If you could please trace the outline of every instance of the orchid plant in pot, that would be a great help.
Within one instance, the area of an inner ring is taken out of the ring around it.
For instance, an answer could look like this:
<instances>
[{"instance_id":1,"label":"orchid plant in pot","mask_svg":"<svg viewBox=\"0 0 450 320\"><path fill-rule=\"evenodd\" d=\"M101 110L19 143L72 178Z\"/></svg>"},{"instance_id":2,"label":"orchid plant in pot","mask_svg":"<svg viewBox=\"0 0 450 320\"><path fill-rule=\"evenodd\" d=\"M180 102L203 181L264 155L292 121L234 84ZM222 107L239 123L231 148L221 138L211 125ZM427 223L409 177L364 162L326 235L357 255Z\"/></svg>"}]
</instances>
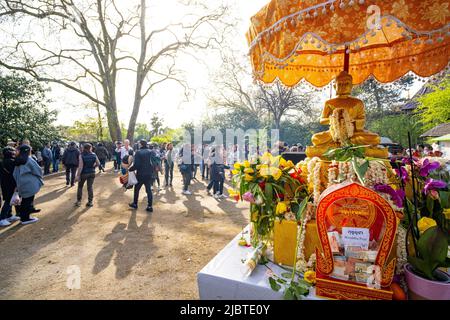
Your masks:
<instances>
[{"instance_id":1,"label":"orchid plant in pot","mask_svg":"<svg viewBox=\"0 0 450 320\"><path fill-rule=\"evenodd\" d=\"M450 268L450 260L448 256L450 233L448 214L450 210L449 172L445 170L445 164L430 158L408 160L404 168L400 168L398 172L403 184L413 192L406 192L410 195L406 200L406 209L410 212L405 217L404 223L408 225L409 230L407 240L414 245L408 253L408 263L405 267L405 273L410 299L445 300L450 300L450 276L444 271L438 268Z\"/></svg>"}]
</instances>

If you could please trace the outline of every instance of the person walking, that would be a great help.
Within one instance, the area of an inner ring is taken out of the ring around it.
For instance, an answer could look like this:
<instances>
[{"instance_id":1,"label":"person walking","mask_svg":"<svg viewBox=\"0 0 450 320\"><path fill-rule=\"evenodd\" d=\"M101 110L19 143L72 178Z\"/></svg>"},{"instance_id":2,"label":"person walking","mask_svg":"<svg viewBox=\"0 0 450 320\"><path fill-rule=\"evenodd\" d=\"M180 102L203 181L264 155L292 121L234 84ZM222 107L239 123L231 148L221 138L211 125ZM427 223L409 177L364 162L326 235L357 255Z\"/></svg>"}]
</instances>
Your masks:
<instances>
[{"instance_id":1,"label":"person walking","mask_svg":"<svg viewBox=\"0 0 450 320\"><path fill-rule=\"evenodd\" d=\"M207 187L207 193L210 194L212 188L213 190L213 196L217 199L227 197L223 195L223 188L225 177L225 170L223 150L222 146L218 146L211 149L211 155L210 153L211 163L211 180Z\"/></svg>"},{"instance_id":2,"label":"person walking","mask_svg":"<svg viewBox=\"0 0 450 320\"><path fill-rule=\"evenodd\" d=\"M51 149L52 155L52 159L53 173L57 173L59 170L59 166L61 158L61 149L59 145L55 142L52 147Z\"/></svg>"},{"instance_id":3,"label":"person walking","mask_svg":"<svg viewBox=\"0 0 450 320\"><path fill-rule=\"evenodd\" d=\"M185 144L181 149L178 154L179 162L179 168L183 178L183 189L182 194L186 195L190 195L192 194L188 189L191 182L193 170L194 158L194 149L193 145L189 144Z\"/></svg>"},{"instance_id":4,"label":"person walking","mask_svg":"<svg viewBox=\"0 0 450 320\"><path fill-rule=\"evenodd\" d=\"M114 168L114 172L117 173L118 173L121 166L121 155L122 143L121 141L117 141L116 143L116 147L114 155L115 155Z\"/></svg>"},{"instance_id":5,"label":"person walking","mask_svg":"<svg viewBox=\"0 0 450 320\"><path fill-rule=\"evenodd\" d=\"M134 197L133 202L128 205L134 209L138 209L139 193L142 186L144 185L147 195L147 206L146 211L153 212L153 203L152 186L154 178L154 171L155 173L154 165L152 159L155 155L154 151L150 150L146 140L140 140L140 149L136 152L134 157L134 161L132 165L128 170L132 172L136 171L136 176L138 183L134 187Z\"/></svg>"},{"instance_id":6,"label":"person walking","mask_svg":"<svg viewBox=\"0 0 450 320\"><path fill-rule=\"evenodd\" d=\"M44 175L46 175L50 174L50 166L52 162L53 156L52 157L52 152L50 148L50 144L48 143L47 143L42 151L42 156L44 167Z\"/></svg>"},{"instance_id":7,"label":"person walking","mask_svg":"<svg viewBox=\"0 0 450 320\"><path fill-rule=\"evenodd\" d=\"M83 145L83 150L79 157L79 164L76 181L78 181L77 199L76 206L80 206L81 204L83 188L84 184L87 183L88 197L87 207L93 207L93 199L94 195L93 190L93 186L95 178L95 168L100 165L100 163L96 155L92 151L92 145L88 143Z\"/></svg>"},{"instance_id":8,"label":"person walking","mask_svg":"<svg viewBox=\"0 0 450 320\"><path fill-rule=\"evenodd\" d=\"M30 214L35 210L33 204L35 196L39 191L43 185L42 172L41 168L31 156L31 147L27 145L23 145L19 147L19 153L15 161L15 165L13 176L16 183L16 189L22 199L18 209L21 221L21 224L25 225L37 222L39 219L34 217L30 217Z\"/></svg>"},{"instance_id":9,"label":"person walking","mask_svg":"<svg viewBox=\"0 0 450 320\"><path fill-rule=\"evenodd\" d=\"M71 185L71 187L74 186L75 182L76 172L79 165L79 159L80 153L77 147L75 142L70 142L69 146L64 152L62 158L62 162L66 170L66 185Z\"/></svg>"},{"instance_id":10,"label":"person walking","mask_svg":"<svg viewBox=\"0 0 450 320\"><path fill-rule=\"evenodd\" d=\"M6 226L10 225L14 221L20 220L19 216L12 216L12 208L10 204L14 191L16 187L16 183L14 179L13 174L15 166L15 156L16 152L15 148L11 147L5 147L3 150L3 160L0 164L0 183L4 202L1 208L0 217L0 226ZM16 211L17 214L17 208Z\"/></svg>"},{"instance_id":11,"label":"person walking","mask_svg":"<svg viewBox=\"0 0 450 320\"><path fill-rule=\"evenodd\" d=\"M100 172L105 172L106 162L109 156L108 150L106 148L103 143L98 143L97 147L95 151L96 154L99 160L100 164L99 168Z\"/></svg>"},{"instance_id":12,"label":"person walking","mask_svg":"<svg viewBox=\"0 0 450 320\"><path fill-rule=\"evenodd\" d=\"M204 144L203 146L201 164L201 171L202 179L205 180L209 180L209 175L210 171L209 164L209 160L210 148L208 144Z\"/></svg>"},{"instance_id":13,"label":"person walking","mask_svg":"<svg viewBox=\"0 0 450 320\"><path fill-rule=\"evenodd\" d=\"M168 186L172 187L173 178L174 162L175 155L172 142L167 145L167 149L164 156L164 161L165 169L164 167L165 179L165 187L169 187Z\"/></svg>"},{"instance_id":14,"label":"person walking","mask_svg":"<svg viewBox=\"0 0 450 320\"><path fill-rule=\"evenodd\" d=\"M157 149L157 145L150 145L149 148L153 152L152 156L152 160L154 172L154 184L156 181L157 186L157 190L158 192L161 190L159 174L162 173L162 163L161 154L159 150Z\"/></svg>"}]
</instances>

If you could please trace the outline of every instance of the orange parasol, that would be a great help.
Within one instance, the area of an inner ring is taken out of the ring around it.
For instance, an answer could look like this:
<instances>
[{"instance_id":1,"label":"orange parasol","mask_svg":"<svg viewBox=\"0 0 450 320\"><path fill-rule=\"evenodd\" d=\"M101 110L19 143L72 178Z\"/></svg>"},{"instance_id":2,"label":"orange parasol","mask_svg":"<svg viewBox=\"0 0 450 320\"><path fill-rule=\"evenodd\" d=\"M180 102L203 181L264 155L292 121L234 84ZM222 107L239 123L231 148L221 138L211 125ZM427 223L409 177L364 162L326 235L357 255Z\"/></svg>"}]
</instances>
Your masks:
<instances>
[{"instance_id":1,"label":"orange parasol","mask_svg":"<svg viewBox=\"0 0 450 320\"><path fill-rule=\"evenodd\" d=\"M382 83L393 82L410 71L422 77L432 76L447 67L450 54L450 1L433 0L305 0L273 0L251 18L251 26L247 36L250 47L250 55L256 79L269 84L278 78L287 86L293 86L303 79L317 87L326 86L343 69L351 73L355 84L359 84L372 75Z\"/></svg>"}]
</instances>

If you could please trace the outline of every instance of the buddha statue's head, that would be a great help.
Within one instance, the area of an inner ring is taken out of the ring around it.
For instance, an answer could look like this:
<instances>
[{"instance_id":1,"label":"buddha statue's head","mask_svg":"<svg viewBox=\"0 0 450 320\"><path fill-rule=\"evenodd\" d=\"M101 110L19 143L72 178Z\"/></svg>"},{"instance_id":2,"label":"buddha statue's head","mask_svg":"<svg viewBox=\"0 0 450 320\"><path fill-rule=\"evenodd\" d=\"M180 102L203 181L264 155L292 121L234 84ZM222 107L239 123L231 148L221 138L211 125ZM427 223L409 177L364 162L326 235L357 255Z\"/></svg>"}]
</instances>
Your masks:
<instances>
[{"instance_id":1,"label":"buddha statue's head","mask_svg":"<svg viewBox=\"0 0 450 320\"><path fill-rule=\"evenodd\" d=\"M336 77L335 81L336 81L335 85L336 93L339 96L347 96L351 94L352 89L353 85L352 82L353 80L351 75L345 71L343 71Z\"/></svg>"}]
</instances>

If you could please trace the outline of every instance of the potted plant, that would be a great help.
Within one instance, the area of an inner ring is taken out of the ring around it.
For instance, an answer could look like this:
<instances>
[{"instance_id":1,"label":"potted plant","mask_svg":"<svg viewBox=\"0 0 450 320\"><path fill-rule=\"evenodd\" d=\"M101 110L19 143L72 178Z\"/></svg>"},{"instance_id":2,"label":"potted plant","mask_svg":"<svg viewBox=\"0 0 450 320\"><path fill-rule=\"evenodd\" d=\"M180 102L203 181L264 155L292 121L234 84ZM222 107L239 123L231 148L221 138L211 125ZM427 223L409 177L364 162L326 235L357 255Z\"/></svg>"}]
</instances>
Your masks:
<instances>
[{"instance_id":1,"label":"potted plant","mask_svg":"<svg viewBox=\"0 0 450 320\"><path fill-rule=\"evenodd\" d=\"M405 274L410 299L417 300L450 300L450 274L438 268L446 268L450 266L448 255L449 245L449 226L448 213L450 209L449 174L440 162L430 158L411 159L405 168L399 168L399 175L412 191L411 196L407 201L406 209L409 211L409 215L405 215L408 228L407 242L412 242L411 250L408 250L408 262L405 266ZM401 170L405 170L403 175Z\"/></svg>"}]
</instances>

